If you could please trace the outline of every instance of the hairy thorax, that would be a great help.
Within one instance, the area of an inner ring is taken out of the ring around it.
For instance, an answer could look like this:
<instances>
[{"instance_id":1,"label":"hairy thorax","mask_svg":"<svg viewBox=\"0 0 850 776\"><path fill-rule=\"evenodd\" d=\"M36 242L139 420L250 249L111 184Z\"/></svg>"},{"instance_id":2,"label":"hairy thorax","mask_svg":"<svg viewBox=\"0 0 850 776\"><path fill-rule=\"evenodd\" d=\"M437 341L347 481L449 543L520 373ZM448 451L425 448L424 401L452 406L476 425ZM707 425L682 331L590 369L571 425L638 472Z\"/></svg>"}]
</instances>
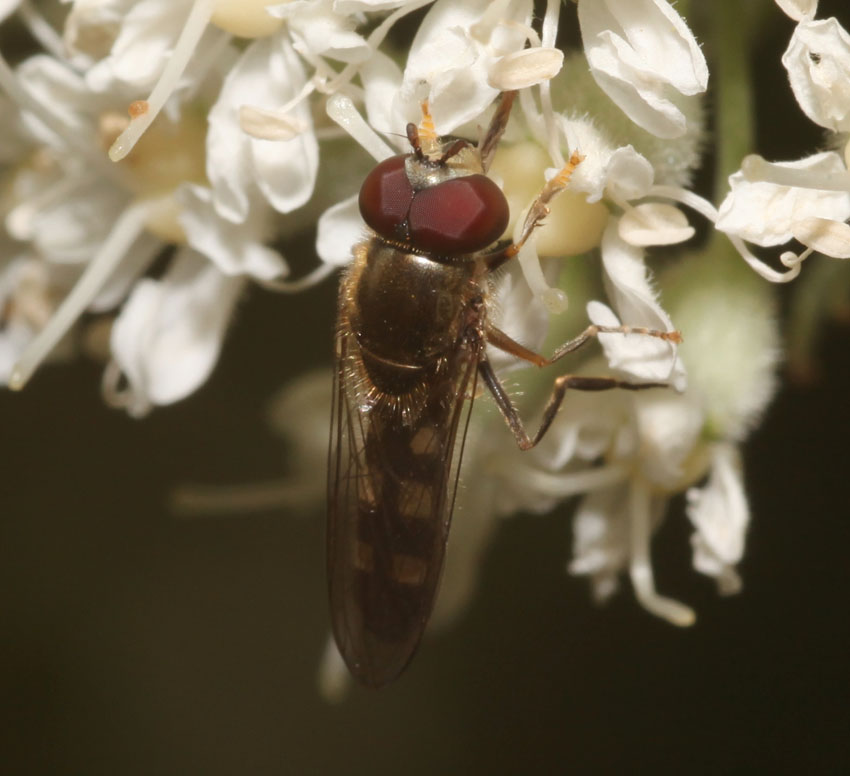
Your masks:
<instances>
[{"instance_id":1,"label":"hairy thorax","mask_svg":"<svg viewBox=\"0 0 850 776\"><path fill-rule=\"evenodd\" d=\"M358 361L375 394L389 401L412 401L422 386L450 368L454 360L466 356L462 341L471 327L478 329L482 324L483 309L474 303L483 293L476 276L478 271L476 261L462 259L446 262L409 252L379 240L372 240L356 247L354 263L343 284L342 290L345 314L357 344Z\"/></svg>"}]
</instances>

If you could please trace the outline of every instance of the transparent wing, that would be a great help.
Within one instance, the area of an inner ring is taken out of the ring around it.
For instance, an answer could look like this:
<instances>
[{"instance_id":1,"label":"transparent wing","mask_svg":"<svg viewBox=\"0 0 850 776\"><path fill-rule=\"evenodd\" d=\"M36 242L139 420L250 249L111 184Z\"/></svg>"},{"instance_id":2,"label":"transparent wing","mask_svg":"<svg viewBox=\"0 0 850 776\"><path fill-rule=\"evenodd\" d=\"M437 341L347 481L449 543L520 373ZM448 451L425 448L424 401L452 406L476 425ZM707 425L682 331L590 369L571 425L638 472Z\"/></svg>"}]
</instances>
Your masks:
<instances>
[{"instance_id":1,"label":"transparent wing","mask_svg":"<svg viewBox=\"0 0 850 776\"><path fill-rule=\"evenodd\" d=\"M328 569L332 624L338 647L352 673L365 684L378 687L394 679L408 664L420 641L435 600L444 559L465 429L458 444L458 431L470 382L475 380L478 353L469 348L459 350L454 360L423 376L420 389L409 408L415 420L402 425L399 413L390 411L387 402L375 401L374 387L365 376L355 336L342 327L337 339L337 362L329 459L328 510Z\"/></svg>"}]
</instances>

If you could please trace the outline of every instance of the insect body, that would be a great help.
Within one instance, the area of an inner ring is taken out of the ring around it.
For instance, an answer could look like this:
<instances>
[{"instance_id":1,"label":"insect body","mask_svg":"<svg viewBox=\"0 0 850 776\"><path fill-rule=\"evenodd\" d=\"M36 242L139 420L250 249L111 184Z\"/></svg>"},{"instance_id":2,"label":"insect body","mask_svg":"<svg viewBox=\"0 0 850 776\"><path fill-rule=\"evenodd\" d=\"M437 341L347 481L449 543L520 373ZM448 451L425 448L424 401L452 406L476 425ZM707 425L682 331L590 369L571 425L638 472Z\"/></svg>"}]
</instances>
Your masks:
<instances>
[{"instance_id":1,"label":"insect body","mask_svg":"<svg viewBox=\"0 0 850 776\"><path fill-rule=\"evenodd\" d=\"M529 437L487 359L484 346L489 343L540 366L553 362L602 331L624 331L593 326L559 349L550 360L526 349L488 322L489 275L513 256L547 212L546 203L564 186L577 159L545 187L531 209L519 241L489 249L508 226L508 204L501 190L485 174L506 123L515 94L506 92L480 145L436 138L426 110L422 128L407 126L413 153L384 160L368 176L360 191L360 211L374 235L354 248L354 260L341 283L336 345L336 380L329 466L328 574L332 621L337 645L351 672L366 685L380 686L395 678L406 666L417 648L434 603L445 553L461 454L458 432L479 376L490 390L522 449L532 448L547 430L568 387L592 390L651 387L657 384L628 384L611 378L559 377L537 435ZM645 332L673 340L676 333Z\"/></svg>"}]
</instances>

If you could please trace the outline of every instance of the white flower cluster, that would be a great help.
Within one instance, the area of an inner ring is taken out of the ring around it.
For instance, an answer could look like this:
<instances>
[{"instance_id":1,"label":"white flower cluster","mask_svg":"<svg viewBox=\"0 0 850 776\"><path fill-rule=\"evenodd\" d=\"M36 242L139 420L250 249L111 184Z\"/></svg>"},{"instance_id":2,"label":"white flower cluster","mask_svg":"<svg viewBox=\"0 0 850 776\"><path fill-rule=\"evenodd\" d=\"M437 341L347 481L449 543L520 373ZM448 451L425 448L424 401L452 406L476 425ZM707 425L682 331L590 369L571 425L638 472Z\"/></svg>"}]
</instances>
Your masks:
<instances>
[{"instance_id":1,"label":"white flower cluster","mask_svg":"<svg viewBox=\"0 0 850 776\"><path fill-rule=\"evenodd\" d=\"M780 259L788 270L780 274L755 258L751 259L753 267L770 280L791 280L799 274L802 262L814 252L841 259L850 258L850 156L850 36L835 17L816 21L817 0L777 0L777 4L798 23L782 60L797 102L809 119L835 134L837 144L841 143L843 153L826 150L795 161L770 163L757 155L747 156L742 162L741 169L730 177L730 193L720 205L716 227L732 237L764 247L782 246L793 239L805 246L802 252L784 251Z\"/></svg>"},{"instance_id":2,"label":"white flower cluster","mask_svg":"<svg viewBox=\"0 0 850 776\"><path fill-rule=\"evenodd\" d=\"M770 281L791 280L811 253L850 258L850 37L836 19L816 20L815 1L776 0L798 24L783 61L802 111L846 145L786 163L746 156L719 208L688 189L706 141L702 101L710 77L703 50L686 22L667 0L577 0L577 17L559 0L548 0L542 19L534 20L532 0L252 0L66 0L61 28L38 2L0 1L0 22L24 24L43 50L11 65L0 55L0 381L20 389L45 357L74 351L68 334L86 312L106 315L111 324L104 382L105 398L136 416L189 395L209 377L246 282L254 281L289 292L305 288L347 263L366 230L355 202L360 181L343 177L318 185L320 164L339 170L365 151L377 160L409 149L403 128L420 120L427 99L438 134L477 138L500 91L519 90L518 104L489 174L503 186L512 211L506 237L519 235L527 208L574 151L583 156L566 192L553 201L548 219L519 254L520 274L506 272L497 290L502 326L512 337L538 348L546 337L569 340L568 325L586 326L580 306L567 308L567 294L587 300L586 314L594 324L683 331L684 346L636 334L600 334L607 365L588 360L579 372L670 383L671 390L571 396L543 444L531 454L517 455L500 417L476 417L470 431L459 515L444 590L445 611L457 610L472 588L477 558L495 514L544 510L575 494L585 494L577 513L571 573L591 576L598 597L610 595L625 570L642 604L680 626L695 619L689 607L655 593L649 543L671 495L686 491L696 569L716 578L722 592L734 592L749 517L738 447L772 395L779 346L768 287L737 256ZM695 233L680 205L695 210L728 236L653 280L645 261L646 248L684 244ZM289 280L289 264L275 247L288 232L317 222L320 265L304 279ZM555 280L566 258L596 252L602 272L587 272L563 288ZM778 247L794 239L805 249L780 255L785 271L774 269L746 246ZM421 20L408 49L389 33L404 16L419 11ZM573 23L580 27L583 51L564 52L556 46L559 29ZM514 362L494 351L491 359L503 376ZM313 425L306 422L287 433L304 436Z\"/></svg>"}]
</instances>

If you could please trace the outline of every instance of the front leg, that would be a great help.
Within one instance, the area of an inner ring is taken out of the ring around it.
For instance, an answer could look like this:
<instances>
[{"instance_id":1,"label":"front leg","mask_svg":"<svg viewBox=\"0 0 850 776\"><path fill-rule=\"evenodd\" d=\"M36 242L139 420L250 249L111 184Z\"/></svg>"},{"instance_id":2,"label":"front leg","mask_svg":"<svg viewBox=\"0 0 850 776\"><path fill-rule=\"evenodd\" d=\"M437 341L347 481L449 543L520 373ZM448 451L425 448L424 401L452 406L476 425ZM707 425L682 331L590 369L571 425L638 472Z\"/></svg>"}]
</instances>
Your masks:
<instances>
[{"instance_id":1,"label":"front leg","mask_svg":"<svg viewBox=\"0 0 850 776\"><path fill-rule=\"evenodd\" d=\"M573 172L584 157L577 152L573 152L568 162L560 172L547 182L532 204L528 211L518 240L509 244L504 248L488 255L485 262L488 270L493 271L517 255L522 247L542 221L550 213L548 205L555 196L566 188Z\"/></svg>"},{"instance_id":2,"label":"front leg","mask_svg":"<svg viewBox=\"0 0 850 776\"><path fill-rule=\"evenodd\" d=\"M677 344L683 342L680 332L674 330L669 332L625 325L615 327L603 326L593 324L587 327L581 334L558 347L550 358L545 357L530 350L514 340L504 332L491 325L487 325L485 336L487 343L526 361L540 367L546 366L554 363L566 355L577 350L600 334L638 334L657 338Z\"/></svg>"}]
</instances>

